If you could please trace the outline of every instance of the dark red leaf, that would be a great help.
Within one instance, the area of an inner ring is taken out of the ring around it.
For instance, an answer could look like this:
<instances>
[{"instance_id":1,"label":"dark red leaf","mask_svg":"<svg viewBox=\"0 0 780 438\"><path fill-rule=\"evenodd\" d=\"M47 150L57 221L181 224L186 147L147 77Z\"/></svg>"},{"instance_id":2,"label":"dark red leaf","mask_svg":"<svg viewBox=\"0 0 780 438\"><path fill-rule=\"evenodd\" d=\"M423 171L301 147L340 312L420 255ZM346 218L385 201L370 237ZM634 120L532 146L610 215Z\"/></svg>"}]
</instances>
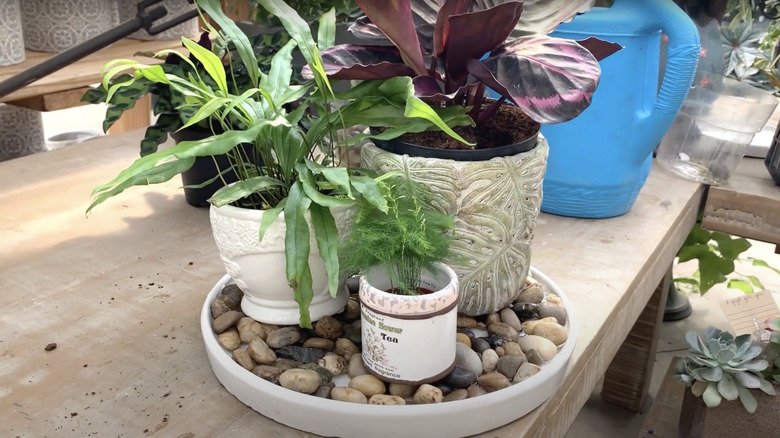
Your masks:
<instances>
[{"instance_id":1,"label":"dark red leaf","mask_svg":"<svg viewBox=\"0 0 780 438\"><path fill-rule=\"evenodd\" d=\"M443 91L440 85L436 79L430 76L418 76L413 79L413 83L415 90L415 95L420 96L429 96L440 93Z\"/></svg>"},{"instance_id":2,"label":"dark red leaf","mask_svg":"<svg viewBox=\"0 0 780 438\"><path fill-rule=\"evenodd\" d=\"M366 16L361 16L352 24L350 26L348 30L355 36L360 39L371 41L387 41L387 38L383 32Z\"/></svg>"},{"instance_id":3,"label":"dark red leaf","mask_svg":"<svg viewBox=\"0 0 780 438\"><path fill-rule=\"evenodd\" d=\"M425 73L425 65L410 6L409 0L356 0L355 2L372 22L376 25L399 50L405 62L416 74L421 75Z\"/></svg>"},{"instance_id":4,"label":"dark red leaf","mask_svg":"<svg viewBox=\"0 0 780 438\"><path fill-rule=\"evenodd\" d=\"M599 61L621 50L624 47L616 43L604 41L594 37L589 37L588 39L576 41L582 46L586 48Z\"/></svg>"},{"instance_id":5,"label":"dark red leaf","mask_svg":"<svg viewBox=\"0 0 780 438\"><path fill-rule=\"evenodd\" d=\"M433 55L438 56L443 52L450 29L449 17L467 12L474 0L446 0L439 10L437 14L433 39Z\"/></svg>"},{"instance_id":6,"label":"dark red leaf","mask_svg":"<svg viewBox=\"0 0 780 438\"><path fill-rule=\"evenodd\" d=\"M480 59L485 53L489 52L504 42L513 30L522 13L523 6L522 2L510 1L489 9L468 13L449 16L450 30L445 47L446 66L448 83L459 86L466 83L468 75L465 62L470 59Z\"/></svg>"},{"instance_id":7,"label":"dark red leaf","mask_svg":"<svg viewBox=\"0 0 780 438\"><path fill-rule=\"evenodd\" d=\"M516 104L533 119L540 123L558 123L567 121L575 117L590 105L591 98L597 86L600 73L599 63L588 50L571 40L539 36L531 36L518 38L502 46L489 58L484 61L469 60L467 64L469 73Z\"/></svg>"},{"instance_id":8,"label":"dark red leaf","mask_svg":"<svg viewBox=\"0 0 780 438\"><path fill-rule=\"evenodd\" d=\"M404 63L397 48L393 46L346 45L338 45L321 52L325 73L332 79L360 80L373 79L386 79L398 76L414 76L412 69ZM308 65L302 69L303 78L311 79L313 75Z\"/></svg>"}]
</instances>

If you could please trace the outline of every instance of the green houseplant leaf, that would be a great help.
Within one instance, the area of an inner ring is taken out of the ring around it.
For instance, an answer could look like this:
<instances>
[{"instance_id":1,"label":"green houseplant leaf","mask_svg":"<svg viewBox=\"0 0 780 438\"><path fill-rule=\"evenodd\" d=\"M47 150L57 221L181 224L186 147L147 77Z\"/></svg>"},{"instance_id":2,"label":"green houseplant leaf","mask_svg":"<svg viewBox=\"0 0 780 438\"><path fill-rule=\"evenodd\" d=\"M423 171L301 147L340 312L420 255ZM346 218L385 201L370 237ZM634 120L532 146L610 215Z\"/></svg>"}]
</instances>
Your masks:
<instances>
[{"instance_id":1,"label":"green houseplant leaf","mask_svg":"<svg viewBox=\"0 0 780 438\"><path fill-rule=\"evenodd\" d=\"M286 230L285 239L286 271L289 284L294 291L294 299L299 304L300 314L300 325L307 328L311 328L311 321L308 309L313 297L312 277L308 262L310 250L309 241L310 237L309 226L306 220L306 213L311 205L311 200L305 195L300 182L296 182L291 188L289 193L284 211Z\"/></svg>"}]
</instances>

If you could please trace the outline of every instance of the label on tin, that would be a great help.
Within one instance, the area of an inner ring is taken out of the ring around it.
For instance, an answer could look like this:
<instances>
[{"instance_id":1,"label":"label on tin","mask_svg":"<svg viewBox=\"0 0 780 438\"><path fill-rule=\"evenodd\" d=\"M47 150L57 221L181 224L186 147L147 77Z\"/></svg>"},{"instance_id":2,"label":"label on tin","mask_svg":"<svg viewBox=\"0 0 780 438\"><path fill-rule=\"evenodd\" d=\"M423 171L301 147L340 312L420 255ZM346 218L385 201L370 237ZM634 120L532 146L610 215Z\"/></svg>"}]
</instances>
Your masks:
<instances>
[{"instance_id":1,"label":"label on tin","mask_svg":"<svg viewBox=\"0 0 780 438\"><path fill-rule=\"evenodd\" d=\"M362 356L366 367L376 373L389 379L413 382L428 379L445 371L452 365L455 355L457 310L454 306L450 312L424 319L400 319L374 312L366 305L361 306Z\"/></svg>"}]
</instances>

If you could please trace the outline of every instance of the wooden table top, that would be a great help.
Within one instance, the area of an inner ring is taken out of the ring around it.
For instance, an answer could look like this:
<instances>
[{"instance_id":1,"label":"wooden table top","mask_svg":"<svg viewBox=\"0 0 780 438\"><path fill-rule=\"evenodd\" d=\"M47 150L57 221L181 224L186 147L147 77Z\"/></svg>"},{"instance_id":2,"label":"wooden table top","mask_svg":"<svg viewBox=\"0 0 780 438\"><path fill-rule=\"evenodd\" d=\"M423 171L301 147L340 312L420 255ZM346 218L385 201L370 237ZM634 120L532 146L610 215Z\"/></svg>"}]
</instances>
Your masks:
<instances>
[{"instance_id":1,"label":"wooden table top","mask_svg":"<svg viewBox=\"0 0 780 438\"><path fill-rule=\"evenodd\" d=\"M222 387L210 369L199 330L198 317L205 296L224 272L209 230L208 211L186 205L178 180L150 187L134 188L98 207L88 218L84 214L92 187L109 180L137 156L141 132L136 131L0 163L0 354L0 423L8 436L141 436L160 432L160 436L238 436L242 431L254 436L312 437L274 422L245 407ZM703 187L654 169L631 212L619 218L589 221L541 214L535 233L533 264L565 290L579 315L580 335L562 386L554 396L524 418L480 436L486 437L563 436L605 371L607 366L668 268L695 219ZM57 343L56 349L44 351L49 343Z\"/></svg>"},{"instance_id":2,"label":"wooden table top","mask_svg":"<svg viewBox=\"0 0 780 438\"><path fill-rule=\"evenodd\" d=\"M772 243L780 246L780 187L775 185L764 164L763 159L753 158L744 158L738 166L734 175L723 186L713 186L709 188L702 221L702 226L707 229Z\"/></svg>"},{"instance_id":3,"label":"wooden table top","mask_svg":"<svg viewBox=\"0 0 780 438\"><path fill-rule=\"evenodd\" d=\"M123 39L115 43L10 94L0 97L0 102L11 102L33 97L62 92L82 88L101 81L100 72L105 64L114 59L132 59L137 52L157 52L164 49L182 49L182 44L180 40L155 40L145 41L129 39ZM25 62L10 66L0 67L0 82L50 58L56 54L27 50ZM140 62L152 64L162 62L149 58L138 58Z\"/></svg>"}]
</instances>

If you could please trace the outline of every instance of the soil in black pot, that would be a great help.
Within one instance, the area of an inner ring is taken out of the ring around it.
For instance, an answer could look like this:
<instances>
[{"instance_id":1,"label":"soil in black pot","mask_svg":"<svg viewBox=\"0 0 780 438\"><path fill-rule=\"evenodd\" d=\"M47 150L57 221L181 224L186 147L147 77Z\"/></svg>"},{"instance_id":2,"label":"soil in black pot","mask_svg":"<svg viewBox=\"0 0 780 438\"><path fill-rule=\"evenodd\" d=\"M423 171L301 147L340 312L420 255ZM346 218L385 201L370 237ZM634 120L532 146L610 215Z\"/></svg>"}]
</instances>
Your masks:
<instances>
[{"instance_id":1,"label":"soil in black pot","mask_svg":"<svg viewBox=\"0 0 780 438\"><path fill-rule=\"evenodd\" d=\"M495 114L479 126L474 127L466 126L453 128L453 130L469 142L476 143L478 149L486 149L513 144L520 143L538 133L540 126L515 105L504 103ZM441 131L424 131L426 132L404 134L399 140L417 145L443 149L471 149L471 147L458 141ZM486 100L483 109L493 102Z\"/></svg>"}]
</instances>

